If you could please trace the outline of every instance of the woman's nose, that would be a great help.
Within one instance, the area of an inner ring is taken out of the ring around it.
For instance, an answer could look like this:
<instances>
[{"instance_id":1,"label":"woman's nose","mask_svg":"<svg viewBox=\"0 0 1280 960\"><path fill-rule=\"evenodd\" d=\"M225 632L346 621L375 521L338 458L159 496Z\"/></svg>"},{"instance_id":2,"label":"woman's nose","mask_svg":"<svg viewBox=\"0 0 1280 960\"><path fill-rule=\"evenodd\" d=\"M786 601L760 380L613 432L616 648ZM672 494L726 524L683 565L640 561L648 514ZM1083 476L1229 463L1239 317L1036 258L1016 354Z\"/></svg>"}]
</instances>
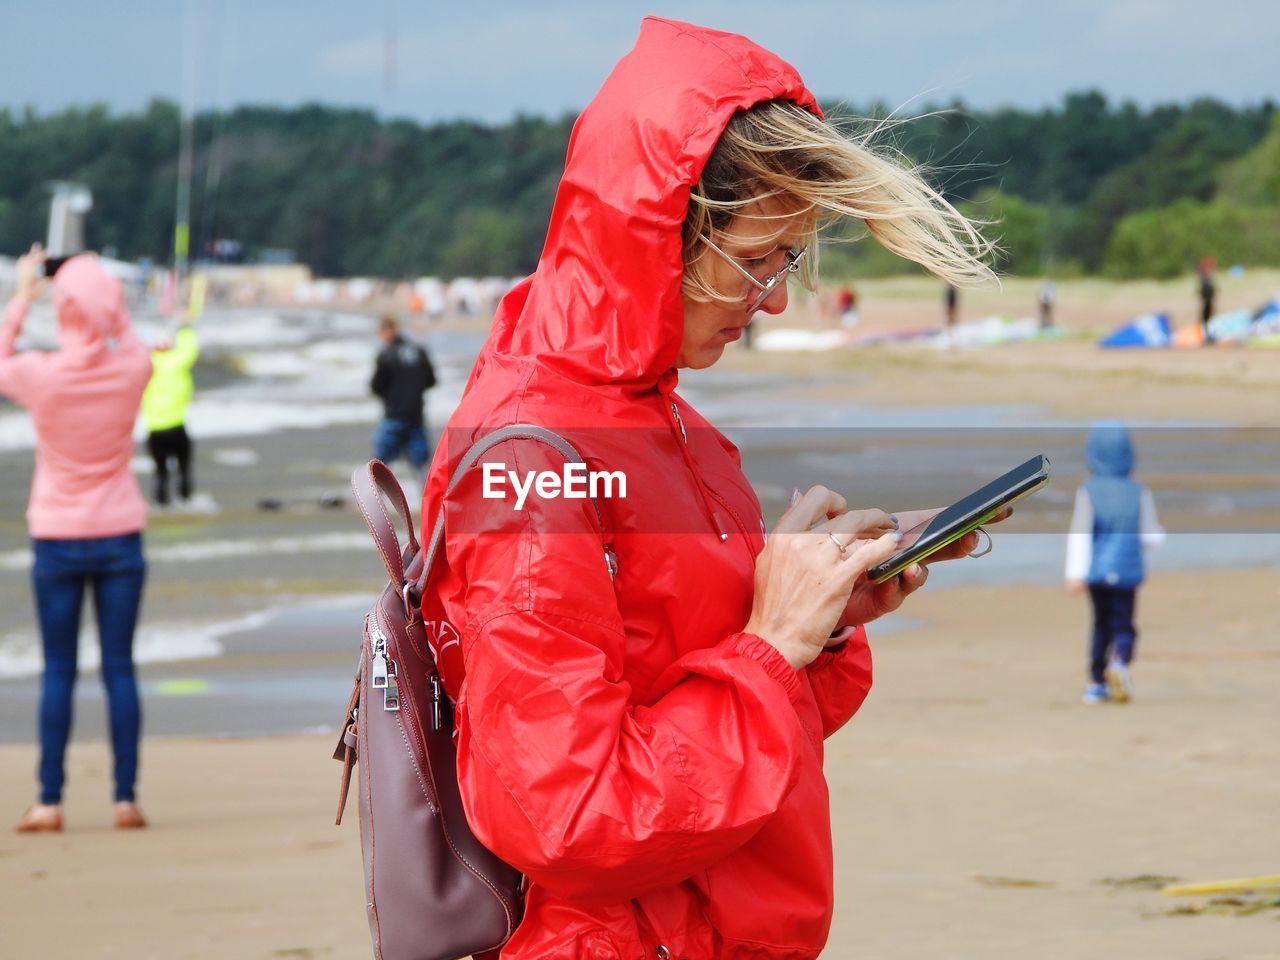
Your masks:
<instances>
[{"instance_id":1,"label":"woman's nose","mask_svg":"<svg viewBox=\"0 0 1280 960\"><path fill-rule=\"evenodd\" d=\"M776 315L785 311L788 304L788 284L783 281L778 283L762 303L758 311Z\"/></svg>"}]
</instances>

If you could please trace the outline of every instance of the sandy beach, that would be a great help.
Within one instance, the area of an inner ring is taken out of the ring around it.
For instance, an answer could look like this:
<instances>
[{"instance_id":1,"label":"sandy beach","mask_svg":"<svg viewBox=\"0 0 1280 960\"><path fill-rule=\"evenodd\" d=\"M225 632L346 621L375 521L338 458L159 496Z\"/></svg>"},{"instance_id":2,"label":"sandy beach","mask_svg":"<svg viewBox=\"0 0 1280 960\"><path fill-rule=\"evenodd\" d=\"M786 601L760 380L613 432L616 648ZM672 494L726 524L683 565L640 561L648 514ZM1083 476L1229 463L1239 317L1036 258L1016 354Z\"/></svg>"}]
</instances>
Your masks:
<instances>
[{"instance_id":1,"label":"sandy beach","mask_svg":"<svg viewBox=\"0 0 1280 960\"><path fill-rule=\"evenodd\" d=\"M733 348L713 371L684 378L681 389L737 442L769 518L776 517L792 484L826 481L861 503L916 507L1015 463L1030 449L1052 449L1059 473L1006 527L990 557L938 569L928 589L874 632L877 686L858 719L830 742L827 763L837 844L837 914L826 958L925 958L1205 960L1280 957L1279 910L1161 896L1152 877L1200 881L1280 872L1277 615L1272 601L1280 559L1280 451L1274 402L1280 382L1280 350L1101 351L1084 337L1165 294L1191 296L1180 286L1059 287L1070 338L970 351L897 344L822 353L765 354ZM368 955L355 810L341 830L332 826L339 766L328 758L354 661L361 611L379 585L379 564L343 491L349 470L366 456L374 411L364 393L373 319L229 316L208 322L213 345L198 375L197 481L213 508L154 515L146 535L150 570L139 649L146 721L140 798L154 825L136 836L110 830L102 696L91 661L80 682L67 800L68 831L59 836L0 835L4 955L61 958L336 958ZM1082 706L1088 603L1060 589L1062 535L1083 469L1078 452L1084 424L1102 415L1139 421L1140 477L1153 486L1170 536L1141 595L1137 701L1129 706ZM32 622L22 513L31 467L19 412L0 413L0 791L0 812L14 820L33 796L39 655ZM939 291L926 280L860 284L866 324L937 324ZM442 419L467 372L482 323L428 330L446 376L430 407ZM1223 292L1245 303L1280 286L1276 273ZM979 316L1025 294L1017 286L965 304ZM800 309L775 323L816 326L821 320Z\"/></svg>"},{"instance_id":2,"label":"sandy beach","mask_svg":"<svg viewBox=\"0 0 1280 960\"><path fill-rule=\"evenodd\" d=\"M1161 576L1143 592L1137 700L1129 706L1083 707L1077 700L1084 659L1085 602L1051 588L962 588L923 593L911 607L912 625L876 639L877 685L859 716L830 742L827 763L836 833L837 915L826 957L1064 959L1097 955L1178 960L1280 957L1276 910L1252 915L1170 915L1179 906L1208 906L1210 897L1165 898L1139 878L1155 876L1195 881L1274 873L1280 863L1277 785L1280 660L1273 633L1254 626L1273 622L1274 569ZM367 948L355 820L333 827L338 765L328 758L331 737L315 736L221 740L159 739L146 744L142 780L153 829L134 835L108 829L106 748L97 742L72 748L67 832L60 836L0 836L0 885L5 892L6 955L63 958L316 958L364 956ZM27 799L33 747L1 747L0 808L16 812Z\"/></svg>"}]
</instances>

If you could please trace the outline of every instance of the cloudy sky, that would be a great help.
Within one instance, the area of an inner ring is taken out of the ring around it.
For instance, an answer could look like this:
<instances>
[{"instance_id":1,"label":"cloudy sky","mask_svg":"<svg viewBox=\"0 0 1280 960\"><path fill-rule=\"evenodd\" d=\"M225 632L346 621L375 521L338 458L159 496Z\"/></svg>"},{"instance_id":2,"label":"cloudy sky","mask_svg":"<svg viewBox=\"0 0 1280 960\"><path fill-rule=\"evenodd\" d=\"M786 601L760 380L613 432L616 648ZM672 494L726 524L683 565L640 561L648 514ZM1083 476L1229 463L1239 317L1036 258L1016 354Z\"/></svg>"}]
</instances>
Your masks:
<instances>
[{"instance_id":1,"label":"cloudy sky","mask_svg":"<svg viewBox=\"0 0 1280 960\"><path fill-rule=\"evenodd\" d=\"M1064 92L1096 86L1114 99L1131 98L1145 105L1209 95L1237 104L1280 98L1280 4L1272 0L857 0L690 0L682 3L623 0L340 0L60 0L51 4L22 0L0 0L0 107L51 110L101 100L120 112L136 109L156 95L180 99L186 61L188 87L198 108L243 103L295 104L310 101L365 107L424 120L461 117L500 122L517 113L552 114L581 108L634 39L641 15L653 13L746 34L793 62L820 97L863 103L879 98L895 105L960 97L973 106L1056 104Z\"/></svg>"}]
</instances>

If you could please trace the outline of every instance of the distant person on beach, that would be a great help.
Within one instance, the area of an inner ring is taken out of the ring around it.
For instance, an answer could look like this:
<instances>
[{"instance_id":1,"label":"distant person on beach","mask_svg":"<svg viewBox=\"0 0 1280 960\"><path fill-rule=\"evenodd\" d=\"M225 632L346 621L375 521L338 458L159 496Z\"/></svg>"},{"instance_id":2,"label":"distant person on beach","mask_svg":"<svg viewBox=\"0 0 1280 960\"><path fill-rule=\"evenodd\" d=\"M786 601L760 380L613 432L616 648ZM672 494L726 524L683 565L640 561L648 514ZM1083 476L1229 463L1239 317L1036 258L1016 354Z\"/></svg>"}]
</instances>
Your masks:
<instances>
[{"instance_id":1,"label":"distant person on beach","mask_svg":"<svg viewBox=\"0 0 1280 960\"><path fill-rule=\"evenodd\" d=\"M1164 541L1151 492L1131 477L1135 456L1129 434L1122 423L1108 421L1093 425L1086 442L1086 461L1092 477L1078 490L1069 532L1065 576L1068 590L1074 593L1089 592L1094 614L1089 664L1089 680L1083 696L1084 703L1127 702L1132 698L1133 688L1130 667L1136 653L1137 633L1134 621L1137 590L1145 578L1143 551Z\"/></svg>"},{"instance_id":2,"label":"distant person on beach","mask_svg":"<svg viewBox=\"0 0 1280 960\"><path fill-rule=\"evenodd\" d=\"M1039 329L1048 330L1054 326L1053 314L1055 297L1055 285L1053 280L1047 278L1042 281L1038 297L1039 315Z\"/></svg>"},{"instance_id":3,"label":"distant person on beach","mask_svg":"<svg viewBox=\"0 0 1280 960\"><path fill-rule=\"evenodd\" d=\"M756 313L785 311L791 278L816 289L812 251L821 222L857 219L895 250L954 283L989 279L985 244L969 222L908 170L840 134L792 67L744 37L647 17L635 46L577 119L538 269L503 298L428 480L421 514L428 534L448 492L441 574L423 590L423 619L459 639L441 647L438 662L453 711L461 794L476 837L527 877L523 920L501 952L504 960L604 957L817 957L826 942L834 908L830 800L822 766L823 740L851 720L872 684L865 624L898 607L928 576L925 564L875 586L864 572L896 550L898 534L935 511L891 516L877 509L850 510L844 497L819 485L795 495L765 542L765 518L736 450L676 389L682 371L713 366ZM600 492L597 504L544 494L543 481L567 466L559 451L525 436L506 437L448 489L470 443L518 423L545 426L576 445L590 467L626 477L625 498ZM539 483L520 508L486 492L489 468L501 461ZM959 557L978 543L973 533L938 558Z\"/></svg>"},{"instance_id":4,"label":"distant person on beach","mask_svg":"<svg viewBox=\"0 0 1280 960\"><path fill-rule=\"evenodd\" d=\"M953 284L947 284L944 291L945 326L949 330L956 326L958 318L958 311L959 291L957 286Z\"/></svg>"},{"instance_id":5,"label":"distant person on beach","mask_svg":"<svg viewBox=\"0 0 1280 960\"><path fill-rule=\"evenodd\" d=\"M19 832L58 831L63 827L64 758L71 729L81 613L86 592L92 591L101 653L101 676L106 693L114 769L114 824L120 829L146 826L135 797L141 722L141 712L132 652L145 575L142 538L148 508L129 466L133 452L132 430L142 394L152 370L147 348L133 331L120 282L106 273L92 253L75 256L60 267L52 283L59 328L60 349L50 353L35 351L15 353L14 344L40 287L39 270L46 258L38 246L17 261L18 286L0 327L0 392L31 411L37 436L36 463L27 516L34 557L32 579L44 659L39 715L39 799L16 824Z\"/></svg>"},{"instance_id":6,"label":"distant person on beach","mask_svg":"<svg viewBox=\"0 0 1280 960\"><path fill-rule=\"evenodd\" d=\"M1211 258L1204 258L1200 263L1198 272L1199 276L1198 294L1201 302L1201 321L1205 342L1210 343L1213 339L1210 329L1210 322L1214 314L1214 305L1216 294L1216 287L1213 278L1216 262Z\"/></svg>"},{"instance_id":7,"label":"distant person on beach","mask_svg":"<svg viewBox=\"0 0 1280 960\"><path fill-rule=\"evenodd\" d=\"M837 309L842 327L847 330L852 330L858 325L857 296L853 288L847 284L842 284L837 292Z\"/></svg>"},{"instance_id":8,"label":"distant person on beach","mask_svg":"<svg viewBox=\"0 0 1280 960\"><path fill-rule=\"evenodd\" d=\"M379 323L379 337L384 345L377 357L371 384L371 391L383 401L384 415L377 428L374 439L374 457L391 466L403 454L422 480L431 455L425 424L425 394L436 382L436 375L428 353L424 347L408 340L400 334L396 318L385 314Z\"/></svg>"},{"instance_id":9,"label":"distant person on beach","mask_svg":"<svg viewBox=\"0 0 1280 960\"><path fill-rule=\"evenodd\" d=\"M153 374L141 399L141 409L148 432L147 446L155 465L154 498L157 505L166 506L170 503L169 484L170 461L176 464L178 476L177 491L182 503L190 502L194 488L192 473L193 445L185 425L187 413L194 391L192 371L199 352L197 335L189 324L180 327L172 339L162 339L151 352Z\"/></svg>"}]
</instances>

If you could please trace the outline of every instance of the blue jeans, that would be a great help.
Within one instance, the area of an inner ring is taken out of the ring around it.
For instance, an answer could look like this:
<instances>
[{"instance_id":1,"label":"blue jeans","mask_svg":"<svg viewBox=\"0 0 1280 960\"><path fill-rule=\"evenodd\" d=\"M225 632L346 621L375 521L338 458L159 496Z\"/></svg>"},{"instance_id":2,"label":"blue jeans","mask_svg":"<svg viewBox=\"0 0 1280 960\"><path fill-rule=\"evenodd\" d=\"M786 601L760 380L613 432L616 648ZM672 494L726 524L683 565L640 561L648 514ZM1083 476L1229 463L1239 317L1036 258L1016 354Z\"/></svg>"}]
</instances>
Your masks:
<instances>
[{"instance_id":1,"label":"blue jeans","mask_svg":"<svg viewBox=\"0 0 1280 960\"><path fill-rule=\"evenodd\" d=\"M379 422L374 439L374 457L391 466L402 454L419 473L424 471L430 458L430 449L425 429L422 425L415 425L403 420L385 418Z\"/></svg>"},{"instance_id":2,"label":"blue jeans","mask_svg":"<svg viewBox=\"0 0 1280 960\"><path fill-rule=\"evenodd\" d=\"M1134 659L1137 635L1134 623L1134 613L1136 601L1136 588L1113 587L1099 584L1090 584L1089 589L1094 615L1094 626L1091 645L1090 674L1092 682L1100 684L1105 681L1105 668L1111 659L1117 660L1127 665Z\"/></svg>"},{"instance_id":3,"label":"blue jeans","mask_svg":"<svg viewBox=\"0 0 1280 960\"><path fill-rule=\"evenodd\" d=\"M116 801L134 801L142 716L131 653L145 576L141 533L109 537L71 540L33 539L34 563L32 577L45 663L39 713L41 803L60 804L65 777L64 760L73 718L73 694L77 673L78 638L83 600L87 586L92 588L101 649L101 675L106 694L114 767Z\"/></svg>"}]
</instances>

